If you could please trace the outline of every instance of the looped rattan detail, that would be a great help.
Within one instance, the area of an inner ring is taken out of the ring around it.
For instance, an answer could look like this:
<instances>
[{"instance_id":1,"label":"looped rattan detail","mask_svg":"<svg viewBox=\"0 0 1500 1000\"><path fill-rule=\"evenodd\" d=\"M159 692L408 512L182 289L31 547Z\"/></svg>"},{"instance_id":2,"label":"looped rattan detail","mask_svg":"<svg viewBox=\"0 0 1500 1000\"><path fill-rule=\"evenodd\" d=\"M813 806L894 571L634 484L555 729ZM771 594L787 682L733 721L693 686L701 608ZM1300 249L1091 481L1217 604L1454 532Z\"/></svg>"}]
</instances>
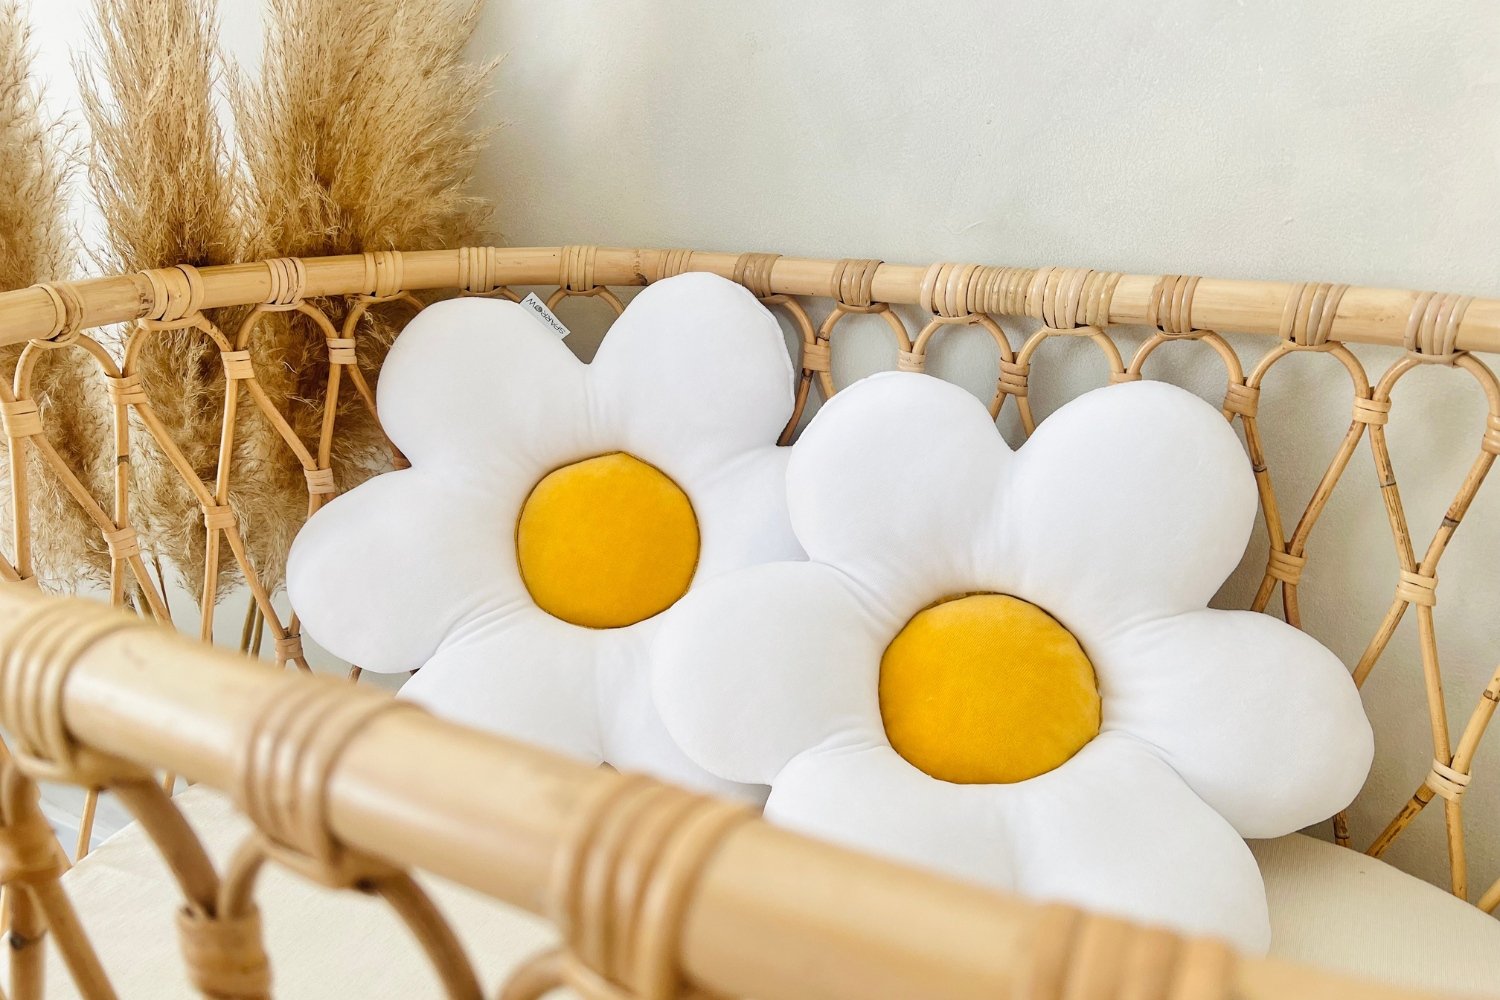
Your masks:
<instances>
[{"instance_id":1,"label":"looped rattan detail","mask_svg":"<svg viewBox=\"0 0 1500 1000\"><path fill-rule=\"evenodd\" d=\"M344 338L328 338L326 343L330 365L357 365L357 342L355 338Z\"/></svg>"},{"instance_id":2,"label":"looped rattan detail","mask_svg":"<svg viewBox=\"0 0 1500 1000\"><path fill-rule=\"evenodd\" d=\"M363 253L364 271L364 294L383 299L400 293L404 288L404 259L399 251L383 250Z\"/></svg>"},{"instance_id":3,"label":"looped rattan detail","mask_svg":"<svg viewBox=\"0 0 1500 1000\"><path fill-rule=\"evenodd\" d=\"M662 251L659 269L660 280L676 276L693 270L692 264L695 251L688 249L675 248ZM737 270L735 280L743 284Z\"/></svg>"},{"instance_id":4,"label":"looped rattan detail","mask_svg":"<svg viewBox=\"0 0 1500 1000\"><path fill-rule=\"evenodd\" d=\"M830 279L829 294L840 306L856 308L867 308L875 304L873 296L873 285L876 272L883 262L875 259L863 259L845 258L836 262Z\"/></svg>"},{"instance_id":5,"label":"looped rattan detail","mask_svg":"<svg viewBox=\"0 0 1500 1000\"><path fill-rule=\"evenodd\" d=\"M125 406L142 405L148 403L148 398L137 372L117 377L106 376L104 380L111 403L116 406Z\"/></svg>"},{"instance_id":6,"label":"looped rattan detail","mask_svg":"<svg viewBox=\"0 0 1500 1000\"><path fill-rule=\"evenodd\" d=\"M588 292L598 287L595 278L597 246L591 245L572 245L563 248L560 260L558 285L570 292L577 293Z\"/></svg>"},{"instance_id":7,"label":"looped rattan detail","mask_svg":"<svg viewBox=\"0 0 1500 1000\"><path fill-rule=\"evenodd\" d=\"M1376 399L1361 397L1356 397L1353 401L1352 419L1360 423L1376 426L1382 426L1388 423L1392 402L1388 399Z\"/></svg>"},{"instance_id":8,"label":"looped rattan detail","mask_svg":"<svg viewBox=\"0 0 1500 1000\"><path fill-rule=\"evenodd\" d=\"M458 252L458 276L457 287L468 294L487 295L504 286L497 278L497 249L490 246L460 248Z\"/></svg>"},{"instance_id":9,"label":"looped rattan detail","mask_svg":"<svg viewBox=\"0 0 1500 1000\"><path fill-rule=\"evenodd\" d=\"M310 494L323 495L334 495L337 491L334 473L332 468L316 468L314 469L305 469L304 474Z\"/></svg>"},{"instance_id":10,"label":"looped rattan detail","mask_svg":"<svg viewBox=\"0 0 1500 1000\"><path fill-rule=\"evenodd\" d=\"M1307 562L1307 558L1302 555L1296 555L1286 551L1273 548L1270 552L1266 572L1276 580L1296 586L1300 581L1303 570Z\"/></svg>"},{"instance_id":11,"label":"looped rattan detail","mask_svg":"<svg viewBox=\"0 0 1500 1000\"><path fill-rule=\"evenodd\" d=\"M236 526L237 518L233 509L229 505L209 504L201 505L204 526L210 531L231 529Z\"/></svg>"},{"instance_id":12,"label":"looped rattan detail","mask_svg":"<svg viewBox=\"0 0 1500 1000\"><path fill-rule=\"evenodd\" d=\"M104 532L103 537L112 560L125 560L132 559L140 555L141 551L138 535L133 528L128 526L118 527Z\"/></svg>"},{"instance_id":13,"label":"looped rattan detail","mask_svg":"<svg viewBox=\"0 0 1500 1000\"><path fill-rule=\"evenodd\" d=\"M1418 295L1409 313L1403 341L1409 356L1424 363L1453 364L1461 352L1456 349L1458 329L1473 298L1449 293L1422 292Z\"/></svg>"},{"instance_id":14,"label":"looped rattan detail","mask_svg":"<svg viewBox=\"0 0 1500 1000\"><path fill-rule=\"evenodd\" d=\"M289 867L327 886L343 888L389 872L390 867L347 851L328 829L326 792L329 778L347 744L379 715L391 711L420 711L413 706L380 695L359 691L340 681L318 677L303 685L288 688L263 704L242 747L238 769L237 803L266 840L267 853ZM300 637L290 636L277 640L278 658L300 655Z\"/></svg>"},{"instance_id":15,"label":"looped rattan detail","mask_svg":"<svg viewBox=\"0 0 1500 1000\"><path fill-rule=\"evenodd\" d=\"M1470 775L1434 758L1432 767L1424 782L1436 795L1450 802L1459 802L1470 785Z\"/></svg>"},{"instance_id":16,"label":"looped rattan detail","mask_svg":"<svg viewBox=\"0 0 1500 1000\"><path fill-rule=\"evenodd\" d=\"M290 307L301 301L303 297L306 279L305 268L300 258L273 258L265 261L271 286L264 305L276 307Z\"/></svg>"},{"instance_id":17,"label":"looped rattan detail","mask_svg":"<svg viewBox=\"0 0 1500 1000\"><path fill-rule=\"evenodd\" d=\"M260 914L253 906L245 914L209 916L188 906L177 911L177 925L183 957L193 984L204 996L222 1000L259 1000L270 995L271 972L264 948Z\"/></svg>"},{"instance_id":18,"label":"looped rattan detail","mask_svg":"<svg viewBox=\"0 0 1500 1000\"><path fill-rule=\"evenodd\" d=\"M100 609L83 620L74 606L58 601L28 611L21 625L13 629L10 644L0 652L0 725L9 735L11 753L18 765L31 777L96 787L125 776L139 775L139 769L80 745L70 735L63 717L63 689L74 666L98 641L126 629L148 627L143 622Z\"/></svg>"},{"instance_id":19,"label":"looped rattan detail","mask_svg":"<svg viewBox=\"0 0 1500 1000\"><path fill-rule=\"evenodd\" d=\"M564 984L591 1000L677 1000L683 987L679 968L680 934L687 906L702 867L726 837L754 814L743 804L707 798L635 775L613 780L579 814L572 831L555 855L550 901L554 919L566 940L562 950L541 956L518 972L502 994L503 1000L528 1000Z\"/></svg>"},{"instance_id":20,"label":"looped rattan detail","mask_svg":"<svg viewBox=\"0 0 1500 1000\"><path fill-rule=\"evenodd\" d=\"M252 359L249 351L245 350L221 352L221 359L226 378L232 380L240 380L251 379L255 377Z\"/></svg>"},{"instance_id":21,"label":"looped rattan detail","mask_svg":"<svg viewBox=\"0 0 1500 1000\"><path fill-rule=\"evenodd\" d=\"M43 291L51 301L55 317L52 331L47 336L34 339L30 342L44 348L68 346L76 342L81 333L85 309L81 298L75 286L70 282L46 282L32 286Z\"/></svg>"},{"instance_id":22,"label":"looped rattan detail","mask_svg":"<svg viewBox=\"0 0 1500 1000\"><path fill-rule=\"evenodd\" d=\"M772 273L776 262L781 256L780 254L747 252L742 254L736 259L732 272L733 280L747 288L758 298L767 298L773 294Z\"/></svg>"},{"instance_id":23,"label":"looped rattan detail","mask_svg":"<svg viewBox=\"0 0 1500 1000\"><path fill-rule=\"evenodd\" d=\"M0 423L3 427L6 437L13 440L39 435L43 433L38 405L34 399L0 400Z\"/></svg>"},{"instance_id":24,"label":"looped rattan detail","mask_svg":"<svg viewBox=\"0 0 1500 1000\"><path fill-rule=\"evenodd\" d=\"M1258 410L1260 391L1259 387L1231 381L1226 388L1226 392L1221 409L1227 413L1244 417L1254 417Z\"/></svg>"},{"instance_id":25,"label":"looped rattan detail","mask_svg":"<svg viewBox=\"0 0 1500 1000\"><path fill-rule=\"evenodd\" d=\"M1091 327L1101 328L1110 324L1109 314L1114 292L1122 276L1120 272L1103 272L1082 268L1047 267L1037 270L1026 287L1024 309L1026 315L1041 320L1046 327L1059 332Z\"/></svg>"},{"instance_id":26,"label":"looped rattan detail","mask_svg":"<svg viewBox=\"0 0 1500 1000\"><path fill-rule=\"evenodd\" d=\"M1231 995L1236 956L1224 942L1207 938L1186 938L1160 928L1136 926L1116 918L1091 914L1060 904L1044 905L1032 928L1029 945L1017 950L1030 958L1019 974L1012 996L1017 1000L1172 1000L1227 1000Z\"/></svg>"},{"instance_id":27,"label":"looped rattan detail","mask_svg":"<svg viewBox=\"0 0 1500 1000\"><path fill-rule=\"evenodd\" d=\"M145 309L142 318L151 321L166 323L177 323L196 315L200 310L204 292L203 280L197 268L187 264L180 264L172 267L152 269L139 272L147 281L150 291L150 300Z\"/></svg>"},{"instance_id":28,"label":"looped rattan detail","mask_svg":"<svg viewBox=\"0 0 1500 1000\"><path fill-rule=\"evenodd\" d=\"M1296 285L1288 292L1283 308L1279 335L1285 340L1300 347L1319 347L1329 341L1339 305L1349 286L1342 284L1302 282Z\"/></svg>"},{"instance_id":29,"label":"looped rattan detail","mask_svg":"<svg viewBox=\"0 0 1500 1000\"><path fill-rule=\"evenodd\" d=\"M970 285L978 266L973 264L934 263L927 269L921 284L919 294L919 306L925 311L942 318L957 318L967 316L974 312L970 304Z\"/></svg>"},{"instance_id":30,"label":"looped rattan detail","mask_svg":"<svg viewBox=\"0 0 1500 1000\"><path fill-rule=\"evenodd\" d=\"M1437 578L1420 572L1403 570L1399 573L1399 580L1396 590L1397 597L1410 604L1425 607L1433 607L1436 603L1436 594Z\"/></svg>"},{"instance_id":31,"label":"looped rattan detail","mask_svg":"<svg viewBox=\"0 0 1500 1000\"><path fill-rule=\"evenodd\" d=\"M1488 454L1500 456L1500 414L1487 414L1486 428L1481 439L1481 450Z\"/></svg>"},{"instance_id":32,"label":"looped rattan detail","mask_svg":"<svg viewBox=\"0 0 1500 1000\"><path fill-rule=\"evenodd\" d=\"M1200 278L1196 276L1174 275L1164 275L1157 282L1152 291L1148 307L1148 324L1155 327L1166 337L1192 337L1204 332L1197 329L1192 322L1192 302Z\"/></svg>"},{"instance_id":33,"label":"looped rattan detail","mask_svg":"<svg viewBox=\"0 0 1500 1000\"><path fill-rule=\"evenodd\" d=\"M1028 397L1029 389L1029 377L1030 367L1029 363L1019 363L1003 359L999 363L1000 374L997 383L997 393L1022 398Z\"/></svg>"}]
</instances>

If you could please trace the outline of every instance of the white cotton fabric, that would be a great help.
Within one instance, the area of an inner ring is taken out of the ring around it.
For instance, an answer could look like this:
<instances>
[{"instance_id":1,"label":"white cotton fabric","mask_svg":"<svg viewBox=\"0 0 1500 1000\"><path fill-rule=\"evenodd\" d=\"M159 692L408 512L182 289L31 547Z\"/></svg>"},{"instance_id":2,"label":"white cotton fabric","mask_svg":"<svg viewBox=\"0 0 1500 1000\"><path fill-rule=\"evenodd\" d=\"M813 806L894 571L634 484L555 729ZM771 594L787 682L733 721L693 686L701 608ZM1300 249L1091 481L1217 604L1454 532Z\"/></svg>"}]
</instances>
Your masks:
<instances>
[{"instance_id":1,"label":"white cotton fabric","mask_svg":"<svg viewBox=\"0 0 1500 1000\"><path fill-rule=\"evenodd\" d=\"M847 388L825 406L796 446L787 472L788 514L810 561L756 566L719 577L682 600L656 640L654 690L663 721L690 759L728 780L770 784L766 817L794 828L978 881L1266 949L1270 936L1264 891L1244 838L1283 835L1329 816L1355 798L1374 753L1370 727L1345 666L1318 642L1269 616L1205 608L1244 550L1256 508L1255 488L1242 446L1220 414L1188 392L1154 381L1112 386L1080 397L1051 416L1019 451L1008 449L981 403L960 388L922 375L889 372ZM879 661L886 645L914 614L938 599L971 592L1007 593L1044 607L1076 636L1094 664L1102 698L1102 734L1060 768L1010 785L955 785L927 777L889 748L878 708Z\"/></svg>"},{"instance_id":2,"label":"white cotton fabric","mask_svg":"<svg viewBox=\"0 0 1500 1000\"><path fill-rule=\"evenodd\" d=\"M1375 859L1298 834L1251 845L1268 893L1272 928L1271 955L1373 980L1437 992L1491 995L1500 979L1500 922L1450 895ZM355 892L327 890L271 865L261 874L257 893L276 996L293 1000L336 997L395 1000L438 995L440 983L401 923L382 901ZM185 975L174 918L181 896L159 854L139 826L132 823L63 876L63 884L122 997L197 998ZM556 931L540 918L447 882L424 876L420 878L476 964L486 996L497 996L500 982L524 960L556 944ZM222 796L201 786L174 799L221 868L250 830ZM55 948L47 947L47 997L72 998L79 996ZM9 955L0 948L0 977Z\"/></svg>"},{"instance_id":3,"label":"white cotton fabric","mask_svg":"<svg viewBox=\"0 0 1500 1000\"><path fill-rule=\"evenodd\" d=\"M533 742L579 758L647 772L695 787L755 797L758 792L712 777L685 758L665 733L650 698L647 657L651 636L673 609L629 627L599 631L562 622L535 606L518 572L514 534L520 509L535 484L553 469L596 455L622 450L660 469L686 492L698 521L701 546L694 587L724 571L768 560L801 557L785 511L784 476L789 451L774 444L792 409L793 371L779 323L745 288L715 275L693 273L659 282L641 291L608 333L591 364L582 364L550 330L514 303L461 298L430 305L409 324L390 351L377 388L382 424L412 468L379 476L329 503L307 522L290 551L287 591L308 635L343 659L375 672L419 671L400 693L450 719Z\"/></svg>"}]
</instances>

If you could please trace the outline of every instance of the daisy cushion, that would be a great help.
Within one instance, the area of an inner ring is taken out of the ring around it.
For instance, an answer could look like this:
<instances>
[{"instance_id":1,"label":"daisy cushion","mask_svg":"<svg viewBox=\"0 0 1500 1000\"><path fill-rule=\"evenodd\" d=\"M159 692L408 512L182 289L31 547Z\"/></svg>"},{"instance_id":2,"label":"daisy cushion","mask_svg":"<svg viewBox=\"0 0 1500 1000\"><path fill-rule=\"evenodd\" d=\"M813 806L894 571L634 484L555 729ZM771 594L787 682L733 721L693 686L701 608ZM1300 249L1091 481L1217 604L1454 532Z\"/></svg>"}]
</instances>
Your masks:
<instances>
[{"instance_id":1,"label":"daisy cushion","mask_svg":"<svg viewBox=\"0 0 1500 1000\"><path fill-rule=\"evenodd\" d=\"M377 387L381 422L412 467L375 478L329 503L308 521L290 551L287 591L308 635L336 655L373 672L419 671L400 692L448 718L542 745L583 759L648 772L686 785L754 798L763 793L701 771L679 751L662 726L650 699L647 651L654 633L686 591L727 570L766 560L800 557L785 511L784 474L789 450L774 444L792 409L793 374L780 326L748 290L711 274L684 274L643 289L610 330L591 365L580 362L553 333L515 303L461 298L432 305L411 321L390 352Z\"/></svg>"},{"instance_id":2,"label":"daisy cushion","mask_svg":"<svg viewBox=\"0 0 1500 1000\"><path fill-rule=\"evenodd\" d=\"M690 758L727 780L770 784L766 817L799 830L1040 898L1060 900L1266 950L1270 932L1262 880L1243 838L1280 836L1327 817L1353 800L1368 771L1374 743L1355 688L1341 661L1310 637L1266 615L1206 608L1244 551L1257 503L1243 448L1221 415L1189 393L1161 383L1124 384L1089 393L1059 410L1016 452L1007 447L982 404L961 389L928 376L890 372L847 388L825 406L797 444L787 472L788 514L810 561L769 563L725 575L689 593L657 637L653 685L663 721Z\"/></svg>"}]
</instances>

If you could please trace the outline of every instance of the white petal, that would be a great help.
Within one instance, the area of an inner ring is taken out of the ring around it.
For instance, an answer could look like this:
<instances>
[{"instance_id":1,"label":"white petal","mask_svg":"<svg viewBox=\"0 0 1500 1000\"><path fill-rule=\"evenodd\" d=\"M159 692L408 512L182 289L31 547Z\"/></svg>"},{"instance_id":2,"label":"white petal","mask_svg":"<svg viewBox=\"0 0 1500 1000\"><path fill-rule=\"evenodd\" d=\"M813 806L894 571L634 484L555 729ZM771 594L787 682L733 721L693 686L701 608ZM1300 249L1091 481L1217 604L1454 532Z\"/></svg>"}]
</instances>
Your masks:
<instances>
[{"instance_id":1,"label":"white petal","mask_svg":"<svg viewBox=\"0 0 1500 1000\"><path fill-rule=\"evenodd\" d=\"M1368 773L1373 753L1372 731L1348 671L1338 658L1310 636L1270 616L1244 611L1201 610L1136 626L1096 650L1094 662L1102 684L1105 728L1124 731L1153 745L1190 787L1247 838L1278 837L1329 817L1355 798Z\"/></svg>"},{"instance_id":2,"label":"white petal","mask_svg":"<svg viewBox=\"0 0 1500 1000\"><path fill-rule=\"evenodd\" d=\"M852 749L822 749L795 757L777 778L764 810L767 820L815 837L999 889L1013 889L1017 876L1003 809L999 807L1004 786L959 785L938 781L917 770L887 746Z\"/></svg>"},{"instance_id":3,"label":"white petal","mask_svg":"<svg viewBox=\"0 0 1500 1000\"><path fill-rule=\"evenodd\" d=\"M1269 946L1270 930L1263 884L1253 856L1237 833L1186 786L1178 775L1150 750L1124 734L1105 733L1060 768L1039 777L1008 787L1013 794L1008 804L1019 890L1033 898L1055 900L1193 934L1222 938L1247 951L1264 953Z\"/></svg>"},{"instance_id":4,"label":"white petal","mask_svg":"<svg viewBox=\"0 0 1500 1000\"><path fill-rule=\"evenodd\" d=\"M306 632L336 656L375 672L401 672L422 666L445 637L479 618L506 614L530 603L516 568L513 525L524 488L515 482L507 492L494 482L478 488L461 480L441 482L415 468L381 475L325 505L299 532L288 555L287 592Z\"/></svg>"},{"instance_id":5,"label":"white petal","mask_svg":"<svg viewBox=\"0 0 1500 1000\"><path fill-rule=\"evenodd\" d=\"M792 531L786 509L786 465L792 449L767 446L745 452L685 485L698 521L701 547L694 581L695 585L727 571L763 562L803 558L803 552Z\"/></svg>"},{"instance_id":6,"label":"white petal","mask_svg":"<svg viewBox=\"0 0 1500 1000\"><path fill-rule=\"evenodd\" d=\"M396 340L381 371L377 392L379 413L385 430L414 466L441 460L445 466L511 468L525 472L534 481L558 465L607 450L599 444L587 397L586 369L553 333L515 303L475 298L463 298L434 303L415 317Z\"/></svg>"},{"instance_id":7,"label":"white petal","mask_svg":"<svg viewBox=\"0 0 1500 1000\"><path fill-rule=\"evenodd\" d=\"M1007 572L1014 578L1017 595L1040 605L1077 633L1085 646L1123 624L1204 607L1242 556L1256 510L1255 484L1244 450L1223 417L1191 393L1163 383L1141 382L1106 387L1081 396L1051 415L1017 454L1006 498Z\"/></svg>"},{"instance_id":8,"label":"white petal","mask_svg":"<svg viewBox=\"0 0 1500 1000\"><path fill-rule=\"evenodd\" d=\"M771 313L740 285L711 274L689 273L656 283L641 292L609 330L588 370L591 392L601 427L614 436L615 447L650 462L684 485L745 449L773 444L791 414L794 375L781 328Z\"/></svg>"},{"instance_id":9,"label":"white petal","mask_svg":"<svg viewBox=\"0 0 1500 1000\"><path fill-rule=\"evenodd\" d=\"M668 734L652 696L649 651L661 619L656 618L625 629L615 630L598 644L598 710L603 737L604 759L617 769L645 773L690 789L748 801L763 804L768 788L763 785L732 782L708 772L688 758Z\"/></svg>"},{"instance_id":10,"label":"white petal","mask_svg":"<svg viewBox=\"0 0 1500 1000\"><path fill-rule=\"evenodd\" d=\"M722 778L749 783L768 783L794 755L817 745L872 746L885 742L878 706L879 657L900 622L883 615L855 592L848 579L829 567L811 563L768 563L721 576L693 590L662 616L653 652L653 692L667 730L691 759Z\"/></svg>"},{"instance_id":11,"label":"white petal","mask_svg":"<svg viewBox=\"0 0 1500 1000\"><path fill-rule=\"evenodd\" d=\"M485 623L445 646L401 688L400 696L423 705L440 716L456 722L530 743L594 764L604 761L595 680L599 645L608 640L609 633L570 626L531 608L500 620Z\"/></svg>"},{"instance_id":12,"label":"white petal","mask_svg":"<svg viewBox=\"0 0 1500 1000\"><path fill-rule=\"evenodd\" d=\"M929 376L907 373L885 373L868 378L840 392L821 409L796 445L788 471L788 503L794 529L811 559L840 567L906 618L938 598L974 589L994 560L992 538L998 517L997 498L1003 472L1013 457L982 403L962 388Z\"/></svg>"}]
</instances>

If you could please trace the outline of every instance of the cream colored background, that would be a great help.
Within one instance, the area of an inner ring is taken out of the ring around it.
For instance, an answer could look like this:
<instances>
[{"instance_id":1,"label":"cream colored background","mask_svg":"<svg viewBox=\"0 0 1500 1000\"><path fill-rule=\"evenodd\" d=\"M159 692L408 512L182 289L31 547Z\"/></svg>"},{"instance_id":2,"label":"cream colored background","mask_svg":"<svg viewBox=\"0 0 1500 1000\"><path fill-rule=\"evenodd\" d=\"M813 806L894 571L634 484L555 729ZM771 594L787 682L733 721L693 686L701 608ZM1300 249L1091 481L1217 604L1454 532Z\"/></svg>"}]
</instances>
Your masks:
<instances>
[{"instance_id":1,"label":"cream colored background","mask_svg":"<svg viewBox=\"0 0 1500 1000\"><path fill-rule=\"evenodd\" d=\"M1500 109L1500 6L1487 2L1109 2L776 2L491 0L472 48L476 57L505 55L485 117L505 124L481 172L481 190L499 200L505 239L516 244L592 243L699 247L922 262L937 259L1397 285L1500 296ZM1381 616L1392 591L1395 563L1367 449L1362 448L1311 543L1303 609L1310 628L1352 664ZM1500 483L1485 488L1443 566L1438 619L1454 727L1462 725L1500 654ZM1415 531L1431 532L1477 447L1482 408L1474 387L1452 371L1420 371L1400 389L1390 437ZM1353 822L1364 845L1421 780L1431 755L1412 622L1406 623L1366 689L1379 740L1376 767ZM1273 469L1290 504L1307 495L1347 423L1348 390L1333 362L1309 357L1279 367L1263 402ZM1469 806L1474 885L1483 888L1500 873L1500 735L1482 753ZM1053 344L1036 367L1034 398L1043 412L1102 379L1102 368L1085 344ZM937 349L931 370L987 396L993 381L994 354L982 337L954 334ZM1440 810L1431 808L1399 842L1390 860L1439 882L1445 878ZM854 326L834 347L839 384L894 363L894 346L869 324ZM1150 369L1217 399L1223 376L1207 349L1173 344ZM260 4L241 0L225 5L226 37L237 56L255 62ZM1258 538L1253 556L1225 589L1221 603L1244 605L1265 543ZM46 3L48 60L80 0ZM563 308L589 354L592 302ZM1377 371L1393 355L1372 350L1362 354ZM1247 359L1267 342L1236 340Z\"/></svg>"}]
</instances>

